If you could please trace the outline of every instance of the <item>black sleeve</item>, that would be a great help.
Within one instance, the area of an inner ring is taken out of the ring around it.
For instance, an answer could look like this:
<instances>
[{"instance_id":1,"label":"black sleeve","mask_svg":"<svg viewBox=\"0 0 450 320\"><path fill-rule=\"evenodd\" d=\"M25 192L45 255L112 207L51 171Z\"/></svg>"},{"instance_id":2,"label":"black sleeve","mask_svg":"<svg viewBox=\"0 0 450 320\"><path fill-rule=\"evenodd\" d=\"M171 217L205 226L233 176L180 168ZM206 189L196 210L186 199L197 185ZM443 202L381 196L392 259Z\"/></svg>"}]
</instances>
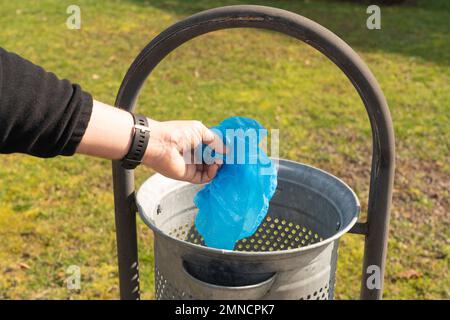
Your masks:
<instances>
[{"instance_id":1,"label":"black sleeve","mask_svg":"<svg viewBox=\"0 0 450 320\"><path fill-rule=\"evenodd\" d=\"M83 91L79 85L71 83L67 80L60 80L52 73L47 72L41 68L15 54L6 51L0 48L0 153L24 153L40 157L53 157L59 155L73 155L83 136L91 116L93 100L90 94Z\"/></svg>"}]
</instances>

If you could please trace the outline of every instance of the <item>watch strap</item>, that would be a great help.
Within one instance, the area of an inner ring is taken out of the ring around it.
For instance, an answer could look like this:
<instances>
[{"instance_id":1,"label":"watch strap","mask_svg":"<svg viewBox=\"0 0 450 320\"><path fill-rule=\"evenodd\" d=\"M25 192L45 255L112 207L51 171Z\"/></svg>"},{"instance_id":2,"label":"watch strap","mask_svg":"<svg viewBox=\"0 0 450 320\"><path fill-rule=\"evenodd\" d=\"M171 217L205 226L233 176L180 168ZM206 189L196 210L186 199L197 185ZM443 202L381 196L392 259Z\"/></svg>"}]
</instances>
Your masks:
<instances>
[{"instance_id":1,"label":"watch strap","mask_svg":"<svg viewBox=\"0 0 450 320\"><path fill-rule=\"evenodd\" d=\"M128 152L121 161L122 161L122 167L129 170L135 169L141 163L147 147L149 141L150 135L150 130L148 127L148 121L145 116L141 115L132 114L134 121L134 131L133 136L132 143Z\"/></svg>"}]
</instances>

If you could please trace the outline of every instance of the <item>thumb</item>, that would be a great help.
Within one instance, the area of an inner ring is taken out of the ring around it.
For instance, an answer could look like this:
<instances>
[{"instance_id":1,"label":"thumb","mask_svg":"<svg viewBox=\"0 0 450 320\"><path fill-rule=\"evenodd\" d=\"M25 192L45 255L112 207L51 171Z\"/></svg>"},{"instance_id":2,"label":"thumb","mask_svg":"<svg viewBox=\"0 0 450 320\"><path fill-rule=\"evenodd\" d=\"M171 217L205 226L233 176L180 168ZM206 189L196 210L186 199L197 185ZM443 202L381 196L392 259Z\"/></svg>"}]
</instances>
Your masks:
<instances>
[{"instance_id":1,"label":"thumb","mask_svg":"<svg viewBox=\"0 0 450 320\"><path fill-rule=\"evenodd\" d=\"M221 137L205 126L203 126L202 135L202 141L203 143L208 145L209 146L214 150L219 153L224 154L227 152L226 147L223 142Z\"/></svg>"}]
</instances>

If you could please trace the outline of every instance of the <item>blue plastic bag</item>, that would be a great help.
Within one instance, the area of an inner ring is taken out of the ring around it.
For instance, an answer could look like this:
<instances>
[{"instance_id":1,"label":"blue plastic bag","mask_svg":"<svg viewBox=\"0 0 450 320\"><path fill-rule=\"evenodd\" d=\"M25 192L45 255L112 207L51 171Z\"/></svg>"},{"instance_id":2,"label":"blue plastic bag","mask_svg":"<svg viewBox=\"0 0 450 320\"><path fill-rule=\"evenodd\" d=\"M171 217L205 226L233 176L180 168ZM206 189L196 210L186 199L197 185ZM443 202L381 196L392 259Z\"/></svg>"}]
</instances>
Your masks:
<instances>
[{"instance_id":1,"label":"blue plastic bag","mask_svg":"<svg viewBox=\"0 0 450 320\"><path fill-rule=\"evenodd\" d=\"M223 164L214 179L195 195L194 202L199 211L194 224L202 236L206 245L210 247L232 250L238 240L253 235L267 213L269 206L269 202L275 191L277 184L277 170L273 162L259 146L262 139L266 137L267 131L256 120L240 117L232 117L221 122L219 126L212 128L223 140L227 147L228 151L227 155L211 154L212 157L219 157L223 158Z\"/></svg>"}]
</instances>

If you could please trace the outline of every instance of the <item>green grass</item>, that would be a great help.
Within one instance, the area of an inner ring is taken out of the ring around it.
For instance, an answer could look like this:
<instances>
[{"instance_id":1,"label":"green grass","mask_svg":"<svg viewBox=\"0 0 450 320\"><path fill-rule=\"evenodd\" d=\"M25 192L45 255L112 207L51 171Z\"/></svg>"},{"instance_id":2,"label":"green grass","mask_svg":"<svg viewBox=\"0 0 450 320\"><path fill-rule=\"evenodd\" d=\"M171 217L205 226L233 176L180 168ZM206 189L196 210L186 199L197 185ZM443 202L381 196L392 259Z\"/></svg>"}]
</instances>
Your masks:
<instances>
[{"instance_id":1,"label":"green grass","mask_svg":"<svg viewBox=\"0 0 450 320\"><path fill-rule=\"evenodd\" d=\"M394 122L397 142L397 166L386 276L385 299L450 298L449 253L450 170L449 166L450 70L450 6L448 1L416 1L417 5L382 7L382 30L370 31L365 28L366 6L340 1L272 1L260 0L259 4L276 6L302 14L324 25L349 43L365 60L379 81L389 103ZM268 128L280 128L282 157L312 164L342 177L358 193L365 211L367 200L371 149L369 123L360 99L345 76L319 53L303 44L275 33L252 30L228 30L203 36L184 45L162 62L148 80L139 99L138 110L156 119L198 119L212 126L226 117L236 115L255 117ZM109 161L79 156L44 160L21 155L0 156L0 298L74 298L118 298L112 187ZM121 81L131 61L149 41L166 27L181 18L203 9L242 2L221 0L203 1L106 1L78 0L82 13L82 29L77 31L65 28L66 9L73 1L3 1L0 5L0 44L8 50L14 51L62 77L79 83L98 99L112 104ZM356 235L346 235L341 243L336 294L338 298L358 298L363 239ZM151 232L139 221L139 239L141 282L143 298L153 298L153 261ZM73 264L81 267L82 287L81 292L69 292L64 284L66 268ZM141 182L151 174L151 170L139 168L136 179Z\"/></svg>"}]
</instances>

